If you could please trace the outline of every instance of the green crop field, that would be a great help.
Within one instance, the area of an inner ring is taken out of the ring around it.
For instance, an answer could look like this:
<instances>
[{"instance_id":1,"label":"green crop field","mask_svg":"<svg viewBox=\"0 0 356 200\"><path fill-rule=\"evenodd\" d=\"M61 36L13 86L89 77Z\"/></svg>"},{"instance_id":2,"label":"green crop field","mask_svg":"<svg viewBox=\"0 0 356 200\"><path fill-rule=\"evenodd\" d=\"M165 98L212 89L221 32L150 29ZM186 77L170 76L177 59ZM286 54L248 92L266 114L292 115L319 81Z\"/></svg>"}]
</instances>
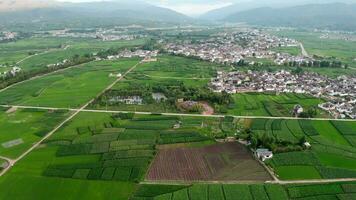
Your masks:
<instances>
[{"instance_id":1,"label":"green crop field","mask_svg":"<svg viewBox=\"0 0 356 200\"><path fill-rule=\"evenodd\" d=\"M356 177L356 149L349 142L341 130L347 133L343 127L354 127L355 122L340 122L300 120L284 120L285 123L281 122L281 126L273 126L275 120L269 120L257 119L252 122L251 130L255 134L264 134L266 133L276 138L291 142L298 142L300 138L304 136L311 145L311 149L300 151L275 154L272 160L267 163L273 168L281 179L296 179L300 180L305 179L335 178Z\"/></svg>"},{"instance_id":2,"label":"green crop field","mask_svg":"<svg viewBox=\"0 0 356 200\"><path fill-rule=\"evenodd\" d=\"M297 104L299 104L305 109L316 106L323 101L319 99L314 98L303 95L289 94L283 94L277 95L262 93L245 93L243 94L235 94L233 97L235 101L234 105L229 106L228 114L236 115L261 116L291 116L293 107ZM318 116L327 116L327 114L319 110Z\"/></svg>"},{"instance_id":3,"label":"green crop field","mask_svg":"<svg viewBox=\"0 0 356 200\"><path fill-rule=\"evenodd\" d=\"M7 104L39 106L61 107L65 108L72 107L78 107L85 103L96 96L102 90L115 80L115 78L109 76L110 73L123 73L139 62L138 59L123 60L113 61L91 62L93 63L82 65L84 66L69 69L19 84L0 93L0 102L3 104Z\"/></svg>"},{"instance_id":4,"label":"green crop field","mask_svg":"<svg viewBox=\"0 0 356 200\"><path fill-rule=\"evenodd\" d=\"M293 31L282 31L278 32L272 32L277 35L296 39L301 42L302 42L307 52L311 55L315 55L327 57L334 57L339 59L344 62L349 64L352 67L356 67L356 63L352 60L355 58L354 52L356 51L355 47L356 42L352 41L347 41L340 39L341 40L333 39L321 39L320 37L322 33L313 32ZM312 68L311 71L319 72L333 76L342 75L346 73L351 73L356 74L355 70L331 69Z\"/></svg>"},{"instance_id":5,"label":"green crop field","mask_svg":"<svg viewBox=\"0 0 356 200\"><path fill-rule=\"evenodd\" d=\"M229 69L228 67L213 63L206 62L193 59L175 56L159 56L157 62L152 62L144 64L138 69L135 71L144 75L148 75L149 77L160 78L168 77L173 78L181 79L188 78L208 78L207 82L211 78L215 76L217 70Z\"/></svg>"},{"instance_id":6,"label":"green crop field","mask_svg":"<svg viewBox=\"0 0 356 200\"><path fill-rule=\"evenodd\" d=\"M296 56L301 55L301 48L298 46L294 47L280 47L272 49L274 51L282 53L290 53L288 54L292 55Z\"/></svg>"},{"instance_id":7,"label":"green crop field","mask_svg":"<svg viewBox=\"0 0 356 200\"><path fill-rule=\"evenodd\" d=\"M49 64L54 64L73 57L75 55L83 55L89 53L95 53L110 48L123 48L143 45L146 40L140 39L129 41L102 41L95 39L67 38L54 38L56 37L39 38L33 37L4 44L0 48L0 64L11 64L16 63L24 59L19 65L24 71L30 71L35 69L44 68ZM28 53L35 53L39 54L30 57ZM68 47L65 50L64 47Z\"/></svg>"},{"instance_id":8,"label":"green crop field","mask_svg":"<svg viewBox=\"0 0 356 200\"><path fill-rule=\"evenodd\" d=\"M59 199L75 199L79 197L87 199L107 199L113 195L117 199L128 199L137 186L137 182L143 180L149 165L156 152L155 145L170 138L169 143L180 143L176 138L185 138L185 142L192 138L202 137L199 141L212 140L203 134L211 128L209 124L220 120L200 118L186 118L155 115L115 115L100 113L84 113L79 114L54 134L39 147L22 160L4 176L0 178L0 185L6 192L0 194L0 199L10 195L17 200L25 197L29 199L44 199L54 195ZM182 130L169 133L169 131L173 131L171 122L177 120L182 121ZM179 199L188 193L180 192L174 197ZM206 120L206 127L201 127L202 122ZM195 133L187 135L188 131ZM11 183L16 183L16 187Z\"/></svg>"},{"instance_id":9,"label":"green crop field","mask_svg":"<svg viewBox=\"0 0 356 200\"><path fill-rule=\"evenodd\" d=\"M1 111L0 114L0 155L12 158L16 158L17 157L26 150L32 146L35 142L39 140L55 127L59 122L63 120L66 115L66 112L55 111L55 112L32 110L22 110L20 109L14 112L8 113Z\"/></svg>"}]
</instances>

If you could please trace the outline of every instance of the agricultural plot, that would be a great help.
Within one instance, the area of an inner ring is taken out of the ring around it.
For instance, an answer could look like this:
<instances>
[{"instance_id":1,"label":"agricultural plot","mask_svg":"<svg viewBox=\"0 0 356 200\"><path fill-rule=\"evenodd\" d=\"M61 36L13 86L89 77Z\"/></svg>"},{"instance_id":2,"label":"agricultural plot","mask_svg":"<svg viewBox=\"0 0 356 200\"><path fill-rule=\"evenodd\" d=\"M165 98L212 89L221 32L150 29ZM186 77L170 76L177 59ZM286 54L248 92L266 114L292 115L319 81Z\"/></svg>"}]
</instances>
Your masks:
<instances>
[{"instance_id":1,"label":"agricultural plot","mask_svg":"<svg viewBox=\"0 0 356 200\"><path fill-rule=\"evenodd\" d=\"M227 143L225 144L218 144L201 148L187 148L165 149L160 150L152 164L146 178L147 180L158 181L168 180L169 181L187 181L210 180L246 180L263 181L271 179L268 174L262 166L256 161L254 159L249 151L242 145L235 143Z\"/></svg>"},{"instance_id":2,"label":"agricultural plot","mask_svg":"<svg viewBox=\"0 0 356 200\"><path fill-rule=\"evenodd\" d=\"M125 59L111 62L111 61L96 62L79 67L70 69L49 75L43 77L19 84L0 93L0 104L40 106L61 107L66 108L71 107L76 108L93 98L108 85L116 79L108 76L111 73L121 73L126 72L129 68L138 63L137 59Z\"/></svg>"},{"instance_id":3,"label":"agricultural plot","mask_svg":"<svg viewBox=\"0 0 356 200\"><path fill-rule=\"evenodd\" d=\"M299 104L306 110L312 107L317 107L318 104L322 102L322 100L311 97L305 95L289 94L282 94L278 95L263 93L245 93L241 94L237 94L233 95L234 101L234 105L230 105L228 110L228 114L241 116L245 115L250 116L276 116L274 117L283 116L292 116L292 110L295 105ZM325 117L328 115L319 109L318 112L318 117Z\"/></svg>"},{"instance_id":4,"label":"agricultural plot","mask_svg":"<svg viewBox=\"0 0 356 200\"><path fill-rule=\"evenodd\" d=\"M338 130L338 132L342 134L345 138L352 146L356 147L356 123L351 123L336 121L331 121L332 125Z\"/></svg>"},{"instance_id":5,"label":"agricultural plot","mask_svg":"<svg viewBox=\"0 0 356 200\"><path fill-rule=\"evenodd\" d=\"M0 155L5 157L16 158L22 153L33 145L37 141L47 134L49 132L58 124L63 120L66 115L66 112L58 111L42 111L27 109L18 109L10 112L0 111Z\"/></svg>"},{"instance_id":6,"label":"agricultural plot","mask_svg":"<svg viewBox=\"0 0 356 200\"><path fill-rule=\"evenodd\" d=\"M155 185L141 184L138 188L134 194L134 199L139 199L152 198L155 200L168 200L172 199L187 200L204 200L208 199L225 200L258 200L262 199L273 200L285 200L289 199L287 191L284 187L277 185L239 185L229 184L225 185L217 184L203 184L205 185L195 184L190 186L184 185L176 186L178 185Z\"/></svg>"},{"instance_id":7,"label":"agricultural plot","mask_svg":"<svg viewBox=\"0 0 356 200\"><path fill-rule=\"evenodd\" d=\"M195 118L191 117L183 118L155 115L143 115L123 114L113 115L102 113L90 113L82 112L64 126L24 159L19 162L4 176L0 178L0 186L5 192L0 194L0 199L10 195L15 198L20 198L24 196L28 199L47 199L54 195L59 199L79 198L92 199L110 199L112 194L119 199L128 199L136 187L137 183L143 179L156 152L155 146L161 141L161 134L165 134L169 131L175 131L172 136L185 133L179 133L179 129L173 129L169 122L177 120L182 122L182 129L196 130L195 134L201 133L196 131L207 129L210 124L216 124L215 119ZM187 191L176 194L175 198L181 199L187 195ZM178 186L173 190L169 188L163 191L169 193L186 187ZM150 124L149 129L141 128ZM204 121L204 127L200 126Z\"/></svg>"},{"instance_id":8,"label":"agricultural plot","mask_svg":"<svg viewBox=\"0 0 356 200\"><path fill-rule=\"evenodd\" d=\"M24 71L38 70L45 67L50 64L54 64L73 57L75 55L80 55L82 56L86 54L95 53L108 48L121 48L145 45L146 40L141 39L130 41L107 41L105 42L94 39L74 38L55 38L49 37L47 38L30 38L4 44L0 49L0 64L10 63L11 64L22 61L19 65ZM33 54L37 52L37 55L29 56Z\"/></svg>"},{"instance_id":9,"label":"agricultural plot","mask_svg":"<svg viewBox=\"0 0 356 200\"><path fill-rule=\"evenodd\" d=\"M156 112L189 112L181 109L176 103L178 99L190 100L200 102L207 102L210 106L217 104L222 107L228 106L215 102L210 102L210 100L216 100L218 95L214 93L207 87L211 77L213 77L218 69L223 69L224 67L216 64L175 56L159 56L156 62L144 63L138 68L127 76L124 80L117 84L109 91L97 99L90 107L98 109L106 109L131 111ZM131 104L118 101L117 98L127 97L139 96L143 102ZM158 100L152 97L157 93L164 96L164 100ZM214 108L213 112L218 109Z\"/></svg>"},{"instance_id":10,"label":"agricultural plot","mask_svg":"<svg viewBox=\"0 0 356 200\"><path fill-rule=\"evenodd\" d=\"M275 121L258 119L253 121L251 128L252 132L256 134L267 134L271 135L276 139L283 139L284 141L297 142L304 136L311 145L311 149L298 152L277 153L268 163L275 171L279 178L284 179L293 180L333 178L349 178L356 177L356 150L350 141L353 131L350 131L356 122L315 121L307 120L284 120L280 123Z\"/></svg>"},{"instance_id":11,"label":"agricultural plot","mask_svg":"<svg viewBox=\"0 0 356 200\"><path fill-rule=\"evenodd\" d=\"M141 184L134 193L132 199L138 199L138 200L150 198L156 200L169 200L173 199L186 200L204 200L208 199L227 200L292 200L313 200L315 199L350 200L354 199L355 195L356 183L333 183L331 184L322 184L300 185L281 185L271 184L257 185L241 184L237 185L233 184L216 184L212 185L206 184L182 185L161 185Z\"/></svg>"},{"instance_id":12,"label":"agricultural plot","mask_svg":"<svg viewBox=\"0 0 356 200\"><path fill-rule=\"evenodd\" d=\"M302 31L282 31L273 33L277 35L296 39L301 42L302 42L306 50L310 55L314 55L326 57L334 57L339 59L346 63L351 64L349 65L354 66L353 62L354 56L353 52L355 51L355 42L343 40L331 39L321 39L320 37L322 33L313 33ZM312 68L308 70L316 71L328 75L335 76L339 76L343 74L356 73L352 71L354 70L334 69Z\"/></svg>"},{"instance_id":13,"label":"agricultural plot","mask_svg":"<svg viewBox=\"0 0 356 200\"><path fill-rule=\"evenodd\" d=\"M179 80L180 77L183 81L185 78L196 78L198 79L207 78L206 83L211 78L215 76L216 71L221 70L229 68L227 67L216 64L198 60L194 59L187 58L175 56L159 56L157 62L153 62L144 64L135 72L141 74L145 76L156 78L161 78L170 77L171 79L175 79Z\"/></svg>"},{"instance_id":14,"label":"agricultural plot","mask_svg":"<svg viewBox=\"0 0 356 200\"><path fill-rule=\"evenodd\" d=\"M299 126L298 122L296 120L292 120L270 119L254 119L250 128L254 134L264 135L265 134L276 139L277 141L277 139L285 141L292 143L297 143L304 135L304 134Z\"/></svg>"}]
</instances>

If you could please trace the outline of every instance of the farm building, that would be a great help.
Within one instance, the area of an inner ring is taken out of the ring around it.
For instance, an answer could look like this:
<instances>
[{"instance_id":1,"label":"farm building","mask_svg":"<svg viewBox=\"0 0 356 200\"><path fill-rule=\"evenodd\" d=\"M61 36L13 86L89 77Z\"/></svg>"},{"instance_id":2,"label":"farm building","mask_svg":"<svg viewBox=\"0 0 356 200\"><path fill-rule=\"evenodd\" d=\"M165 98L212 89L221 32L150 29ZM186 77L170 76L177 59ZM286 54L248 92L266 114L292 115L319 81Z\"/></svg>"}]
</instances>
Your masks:
<instances>
[{"instance_id":1,"label":"farm building","mask_svg":"<svg viewBox=\"0 0 356 200\"><path fill-rule=\"evenodd\" d=\"M141 105L143 103L143 99L139 96L130 96L126 97L116 96L118 97L114 97L108 101L113 102L118 102L127 104L131 105L138 104L136 105Z\"/></svg>"},{"instance_id":2,"label":"farm building","mask_svg":"<svg viewBox=\"0 0 356 200\"><path fill-rule=\"evenodd\" d=\"M266 159L270 159L274 156L273 155L272 151L271 151L267 149L257 149L255 152L255 156L259 159L263 161L268 160Z\"/></svg>"},{"instance_id":3,"label":"farm building","mask_svg":"<svg viewBox=\"0 0 356 200\"><path fill-rule=\"evenodd\" d=\"M152 98L157 102L162 102L167 100L167 97L162 93L152 93Z\"/></svg>"}]
</instances>

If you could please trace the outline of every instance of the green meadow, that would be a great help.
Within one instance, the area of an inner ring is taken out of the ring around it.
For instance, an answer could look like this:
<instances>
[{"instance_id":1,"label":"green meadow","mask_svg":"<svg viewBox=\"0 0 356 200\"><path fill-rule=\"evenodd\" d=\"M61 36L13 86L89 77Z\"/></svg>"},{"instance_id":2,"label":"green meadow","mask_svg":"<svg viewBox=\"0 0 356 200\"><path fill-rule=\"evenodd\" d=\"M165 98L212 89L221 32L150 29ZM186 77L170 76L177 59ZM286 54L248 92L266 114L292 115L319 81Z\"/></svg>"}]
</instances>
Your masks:
<instances>
[{"instance_id":1,"label":"green meadow","mask_svg":"<svg viewBox=\"0 0 356 200\"><path fill-rule=\"evenodd\" d=\"M108 77L112 73L125 73L130 68L140 61L137 59L121 59L123 60L94 62L86 64L49 75L22 83L8 89L0 93L0 103L3 104L40 106L59 107L66 108L70 107L75 108L79 107L94 97L106 87L115 80L115 77Z\"/></svg>"}]
</instances>

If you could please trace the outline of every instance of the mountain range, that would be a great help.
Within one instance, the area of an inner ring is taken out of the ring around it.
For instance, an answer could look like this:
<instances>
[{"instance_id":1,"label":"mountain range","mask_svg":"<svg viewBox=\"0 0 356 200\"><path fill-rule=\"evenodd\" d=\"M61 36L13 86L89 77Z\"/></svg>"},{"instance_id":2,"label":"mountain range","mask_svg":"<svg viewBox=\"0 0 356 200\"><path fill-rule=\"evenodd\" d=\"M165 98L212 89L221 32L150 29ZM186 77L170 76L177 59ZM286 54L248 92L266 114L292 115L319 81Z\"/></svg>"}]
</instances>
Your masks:
<instances>
[{"instance_id":1,"label":"mountain range","mask_svg":"<svg viewBox=\"0 0 356 200\"><path fill-rule=\"evenodd\" d=\"M45 4L36 0L37 4L32 4L30 0L26 0L27 4L32 5L23 10L23 4L13 4L13 9L8 10L4 10L4 4L3 7L2 12L0 12L0 22L9 24L14 23L44 22L53 23L70 23L82 21L82 22L86 23L90 21L107 24L110 23L114 24L121 23L127 23L136 21L157 22L180 22L182 23L191 20L189 17L169 9L156 6L140 1L108 1L84 3L60 3L52 1L52 2Z\"/></svg>"},{"instance_id":2,"label":"mountain range","mask_svg":"<svg viewBox=\"0 0 356 200\"><path fill-rule=\"evenodd\" d=\"M310 28L348 30L356 31L356 0L338 0L340 3L330 3L337 0L296 0L292 1L280 0L261 0L255 1L245 0L240 3L211 11L195 19L170 9L157 6L148 3L142 0L116 0L86 3L62 3L52 0L0 0L0 24L15 26L19 24L26 26L35 24L40 27L49 26L55 27L59 25L69 27L101 25L116 25L138 23L146 24L159 22L166 23L173 23L178 24L214 21L219 23L232 22L243 22L254 25L271 26L284 26Z\"/></svg>"},{"instance_id":3,"label":"mountain range","mask_svg":"<svg viewBox=\"0 0 356 200\"><path fill-rule=\"evenodd\" d=\"M280 26L293 27L312 28L336 30L341 30L356 31L356 4L331 3L333 4L312 4L282 8L263 7L234 13L224 18L223 21L232 22L244 22L249 24L267 26Z\"/></svg>"}]
</instances>

